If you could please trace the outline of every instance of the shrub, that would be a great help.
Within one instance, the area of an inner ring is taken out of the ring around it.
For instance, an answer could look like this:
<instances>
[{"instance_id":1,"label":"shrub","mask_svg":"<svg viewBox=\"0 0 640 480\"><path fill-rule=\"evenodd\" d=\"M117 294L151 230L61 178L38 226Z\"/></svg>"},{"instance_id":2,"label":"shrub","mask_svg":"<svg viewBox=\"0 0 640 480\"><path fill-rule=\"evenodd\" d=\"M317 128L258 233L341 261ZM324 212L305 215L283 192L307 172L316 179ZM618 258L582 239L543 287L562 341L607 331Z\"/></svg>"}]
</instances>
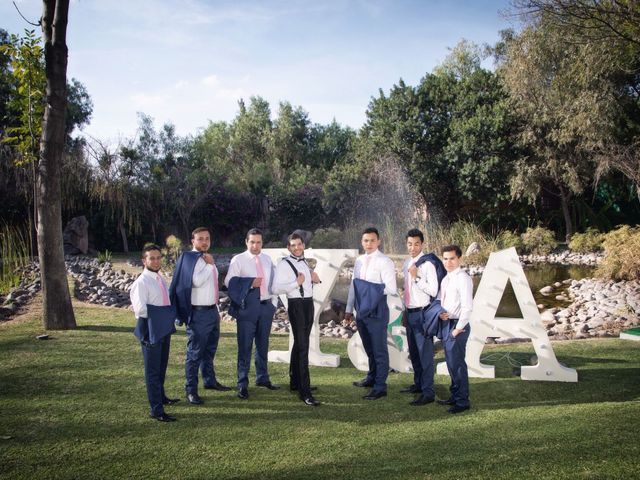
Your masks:
<instances>
[{"instance_id":1,"label":"shrub","mask_svg":"<svg viewBox=\"0 0 640 480\"><path fill-rule=\"evenodd\" d=\"M602 244L605 236L597 230L590 227L583 233L577 233L573 235L569 244L570 250L581 253L589 253L598 251L602 249Z\"/></svg>"},{"instance_id":2,"label":"shrub","mask_svg":"<svg viewBox=\"0 0 640 480\"><path fill-rule=\"evenodd\" d=\"M162 269L166 271L172 271L176 264L177 260L182 252L183 246L182 242L179 238L174 235L171 235L166 238L165 243L166 247L161 249L161 253L163 254L162 263Z\"/></svg>"},{"instance_id":3,"label":"shrub","mask_svg":"<svg viewBox=\"0 0 640 480\"><path fill-rule=\"evenodd\" d=\"M7 292L18 285L22 279L21 269L27 265L30 260L31 238L29 234L28 226L19 227L2 224L0 227L0 293Z\"/></svg>"},{"instance_id":4,"label":"shrub","mask_svg":"<svg viewBox=\"0 0 640 480\"><path fill-rule=\"evenodd\" d=\"M618 280L631 280L640 278L640 258L637 253L640 252L640 226L632 227L625 225L607 233L603 239L604 256L603 260L598 267L596 273L599 277Z\"/></svg>"},{"instance_id":5,"label":"shrub","mask_svg":"<svg viewBox=\"0 0 640 480\"><path fill-rule=\"evenodd\" d=\"M523 241L521 235L514 232L505 230L500 232L496 240L498 249L505 249L515 247L518 253L520 253L524 250Z\"/></svg>"},{"instance_id":6,"label":"shrub","mask_svg":"<svg viewBox=\"0 0 640 480\"><path fill-rule=\"evenodd\" d=\"M322 185L303 185L297 190L291 191L280 189L276 189L271 193L269 201L270 217L270 230L275 233L278 238L296 229L309 230L328 224L328 217L322 207Z\"/></svg>"},{"instance_id":7,"label":"shrub","mask_svg":"<svg viewBox=\"0 0 640 480\"><path fill-rule=\"evenodd\" d=\"M447 226L437 223L429 222L423 230L425 234L425 250L440 253L440 248L446 245L455 244L459 245L464 253L466 248L473 242L478 242L482 250L487 239L485 233L483 233L479 226L467 221L458 221Z\"/></svg>"},{"instance_id":8,"label":"shrub","mask_svg":"<svg viewBox=\"0 0 640 480\"><path fill-rule=\"evenodd\" d=\"M343 248L356 248L353 246L345 245L345 237L341 231L336 228L325 228L323 229L319 229L314 232L311 242L311 247L316 248L334 249Z\"/></svg>"},{"instance_id":9,"label":"shrub","mask_svg":"<svg viewBox=\"0 0 640 480\"><path fill-rule=\"evenodd\" d=\"M543 227L539 226L537 227L529 227L522 236L523 246L526 252L538 255L548 255L557 245L557 243L553 232Z\"/></svg>"},{"instance_id":10,"label":"shrub","mask_svg":"<svg viewBox=\"0 0 640 480\"><path fill-rule=\"evenodd\" d=\"M98 252L97 255L97 259L99 263L111 263L112 259L112 252L107 249L103 252Z\"/></svg>"}]
</instances>

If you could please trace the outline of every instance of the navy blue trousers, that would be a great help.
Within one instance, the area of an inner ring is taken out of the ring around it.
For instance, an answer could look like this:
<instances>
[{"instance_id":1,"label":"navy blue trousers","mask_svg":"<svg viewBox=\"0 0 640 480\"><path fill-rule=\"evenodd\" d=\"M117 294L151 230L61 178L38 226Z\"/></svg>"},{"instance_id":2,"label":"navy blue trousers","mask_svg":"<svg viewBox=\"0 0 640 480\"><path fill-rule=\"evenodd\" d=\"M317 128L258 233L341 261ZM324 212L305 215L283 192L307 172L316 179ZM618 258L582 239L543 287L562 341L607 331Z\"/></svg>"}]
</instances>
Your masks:
<instances>
[{"instance_id":1,"label":"navy blue trousers","mask_svg":"<svg viewBox=\"0 0 640 480\"><path fill-rule=\"evenodd\" d=\"M456 326L451 320L443 322L444 326L443 333L443 343L447 367L451 378L450 395L450 399L454 401L456 406L466 407L470 406L469 397L469 386L467 365L465 359L467 341L470 333L470 325L466 324L465 331L461 333L456 337L451 336L451 330Z\"/></svg>"},{"instance_id":2,"label":"navy blue trousers","mask_svg":"<svg viewBox=\"0 0 640 480\"><path fill-rule=\"evenodd\" d=\"M435 398L434 385L434 352L433 337L425 336L423 324L422 311L407 312L407 337L409 349L409 354L414 372L414 384L420 388L423 396L430 398Z\"/></svg>"},{"instance_id":3,"label":"navy blue trousers","mask_svg":"<svg viewBox=\"0 0 640 480\"><path fill-rule=\"evenodd\" d=\"M270 381L267 364L268 358L269 339L273 317L276 309L270 301L264 304L260 303L250 305L238 312L237 321L237 330L238 350L237 371L238 379L237 384L239 388L248 388L248 377L250 369L252 348L255 340L256 349L255 353L256 383L266 383Z\"/></svg>"},{"instance_id":4,"label":"navy blue trousers","mask_svg":"<svg viewBox=\"0 0 640 480\"><path fill-rule=\"evenodd\" d=\"M373 392L382 392L387 390L387 386L386 382L389 370L389 361L387 339L387 332L388 322L387 318L369 317L362 319L356 315L356 322L358 331L369 362L369 369L365 381L374 383Z\"/></svg>"},{"instance_id":5,"label":"navy blue trousers","mask_svg":"<svg viewBox=\"0 0 640 480\"><path fill-rule=\"evenodd\" d=\"M200 370L204 386L210 386L215 385L217 381L213 363L220 336L220 318L217 308L202 310L193 310L190 320L186 328L187 338L187 346L185 366L186 383L185 388L187 394L198 394L198 370Z\"/></svg>"},{"instance_id":6,"label":"navy blue trousers","mask_svg":"<svg viewBox=\"0 0 640 480\"><path fill-rule=\"evenodd\" d=\"M166 397L164 389L164 384L168 362L171 336L168 335L159 342L154 345L144 341L141 342L141 346L144 362L145 381L150 410L151 415L158 416L164 413L163 401Z\"/></svg>"}]
</instances>

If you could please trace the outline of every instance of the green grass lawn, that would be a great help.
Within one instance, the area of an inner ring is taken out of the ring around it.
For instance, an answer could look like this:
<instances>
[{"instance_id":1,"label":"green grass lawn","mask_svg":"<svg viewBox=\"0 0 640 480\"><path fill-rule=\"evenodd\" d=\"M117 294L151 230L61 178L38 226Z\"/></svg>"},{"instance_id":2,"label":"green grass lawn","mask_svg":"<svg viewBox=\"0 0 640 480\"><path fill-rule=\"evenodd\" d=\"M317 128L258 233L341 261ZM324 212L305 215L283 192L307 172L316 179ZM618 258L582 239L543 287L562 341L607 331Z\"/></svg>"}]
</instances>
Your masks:
<instances>
[{"instance_id":1,"label":"green grass lawn","mask_svg":"<svg viewBox=\"0 0 640 480\"><path fill-rule=\"evenodd\" d=\"M349 364L344 340L322 339L322 349L343 356L340 369L311 367L311 376L323 405L318 408L305 407L289 390L273 391L251 387L249 401L239 401L233 392L200 391L206 404L192 407L184 401L166 410L179 418L175 423L165 424L149 419L140 349L132 333L134 319L131 312L76 303L78 330L51 332L48 342L34 339L42 330L37 309L15 321L0 325L0 478L44 479L49 478L145 478L331 479L602 478L640 478L640 344L616 339L554 343L559 361L579 370L578 384L527 382L513 376L506 360L498 362L497 379L471 381L472 410L455 416L435 404L422 407L408 406L411 397L397 392L412 381L408 374L389 374L389 396L371 403L360 399L364 391L351 386L351 382L363 376ZM234 326L225 323L216 361L218 377L222 383L234 385L236 354ZM183 328L174 336L166 387L169 395L183 397L183 365L186 339ZM531 344L486 347L485 354L511 352L511 357L525 363L533 352ZM287 386L288 364L270 364L273 381ZM435 377L438 397L447 397L448 377ZM271 344L274 349L286 349L287 336L272 336Z\"/></svg>"}]
</instances>

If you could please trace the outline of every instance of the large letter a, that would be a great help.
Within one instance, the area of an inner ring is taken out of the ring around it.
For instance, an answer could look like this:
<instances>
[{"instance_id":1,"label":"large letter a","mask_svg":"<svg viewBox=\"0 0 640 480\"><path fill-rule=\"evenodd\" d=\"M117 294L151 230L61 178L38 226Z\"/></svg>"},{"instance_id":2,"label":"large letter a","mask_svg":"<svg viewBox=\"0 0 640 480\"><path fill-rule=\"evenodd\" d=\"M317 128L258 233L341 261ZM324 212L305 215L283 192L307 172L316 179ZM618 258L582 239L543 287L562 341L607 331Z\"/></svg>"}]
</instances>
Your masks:
<instances>
[{"instance_id":1,"label":"large letter a","mask_svg":"<svg viewBox=\"0 0 640 480\"><path fill-rule=\"evenodd\" d=\"M529 380L577 382L578 378L576 370L564 367L558 363L544 327L530 287L518 258L515 248L491 253L474 298L473 309L470 320L471 332L467 345L465 358L468 366L469 377L495 378L495 366L480 363L480 358L487 337L520 338L531 338L538 360L537 365L521 367L521 379ZM496 317L496 313L508 280L511 281L523 318L504 318ZM440 363L437 367L437 374L448 374L446 364Z\"/></svg>"}]
</instances>

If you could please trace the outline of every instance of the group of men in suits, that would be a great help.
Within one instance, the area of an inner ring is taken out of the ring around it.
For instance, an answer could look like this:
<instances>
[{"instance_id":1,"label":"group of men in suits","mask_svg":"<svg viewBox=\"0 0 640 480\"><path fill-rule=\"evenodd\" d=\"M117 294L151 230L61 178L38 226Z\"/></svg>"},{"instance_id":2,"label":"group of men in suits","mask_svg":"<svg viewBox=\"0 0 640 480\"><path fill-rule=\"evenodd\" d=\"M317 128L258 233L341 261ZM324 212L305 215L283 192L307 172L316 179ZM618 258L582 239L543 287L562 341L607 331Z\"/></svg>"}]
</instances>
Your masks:
<instances>
[{"instance_id":1,"label":"group of men in suits","mask_svg":"<svg viewBox=\"0 0 640 480\"><path fill-rule=\"evenodd\" d=\"M447 366L451 377L450 396L436 403L449 406L449 413L459 413L470 409L467 366L465 360L466 345L470 329L468 321L472 310L473 288L471 277L460 267L461 251L458 245L450 245L442 248L442 261L433 254L424 254L424 235L419 229L412 229L406 234L407 248L409 255L403 266L404 280L403 301L405 307L403 324L406 329L410 357L414 373L414 383L401 391L418 395L410 405L419 406L435 402L434 381L434 350L433 337L442 338ZM371 226L362 232L361 243L365 253L356 260L346 308L346 318L351 320L355 308L357 326L369 363L367 375L362 379L353 382L353 386L371 388L362 398L366 400L376 400L387 395L387 378L389 370L389 361L387 340L389 319L387 296L397 294L396 276L393 261L378 249L381 242L378 230Z\"/></svg>"},{"instance_id":2,"label":"group of men in suits","mask_svg":"<svg viewBox=\"0 0 640 480\"><path fill-rule=\"evenodd\" d=\"M162 255L157 245L147 245L143 251L144 270L131 288L132 305L137 321L135 334L140 341L144 360L146 385L151 418L164 422L176 421L163 407L180 401L166 396L164 387L173 323L186 324L187 342L185 369L187 402L196 406L204 403L198 392L198 372L205 389L228 391L233 389L219 382L215 374L214 361L220 335L218 270L210 253L211 237L207 227L198 227L191 233L192 250L182 254L177 262L170 288L159 273ZM245 241L248 250L232 258L225 281L231 303L229 313L237 319L237 397L243 401L249 398L249 375L253 346L255 342L256 386L278 391L279 386L271 382L267 366L269 337L278 294L286 294L289 317L294 340L290 363L290 387L308 407L320 405L311 392L317 389L310 384L308 359L309 339L314 317L313 285L321 281L304 259L305 242L301 235L294 233L288 237L289 256L282 259L275 268L269 256L262 252L263 236L261 231L254 228L247 233ZM403 268L405 276L404 300L407 320L406 325L411 360L414 371L414 384L403 391L419 394L411 405L424 405L435 400L433 385L433 336L440 331L445 348L445 354L452 380L450 398L438 402L451 405L450 412L456 413L469 409L467 372L464 354L469 331L472 291L468 274L460 269L461 250L456 245L443 249L444 267L448 273L441 284L432 254L423 259L423 234L417 229L407 233L407 246L410 257ZM356 260L346 308L346 319L352 319L355 308L357 327L370 362L367 376L353 385L372 389L362 398L373 401L387 395L386 381L389 370L387 335L389 317L386 296L397 293L394 263L378 249L381 242L377 229L370 227L363 232L361 242L365 253Z\"/></svg>"},{"instance_id":3,"label":"group of men in suits","mask_svg":"<svg viewBox=\"0 0 640 480\"><path fill-rule=\"evenodd\" d=\"M143 251L144 271L133 284L130 295L137 322L136 335L140 341L145 365L145 379L152 418L167 423L176 419L164 411L164 405L177 403L180 399L169 399L164 392L164 383L174 319L178 325L186 324L187 346L185 365L185 388L187 401L194 406L205 403L198 393L199 373L204 388L221 391L233 390L218 381L215 371L214 362L220 335L219 292L219 274L213 257L209 252L212 238L206 226L194 229L191 236L192 250L183 253L177 262L169 289L159 273L162 255L159 246L147 245ZM289 238L288 245L291 255L275 268L269 256L262 252L263 236L261 231L255 228L248 231L245 241L248 250L232 258L225 281L231 303L229 313L237 319L237 398L244 400L249 398L249 375L253 345L255 349L256 386L278 391L281 387L270 381L267 358L270 332L277 303L277 294L287 294L289 315L294 341L290 364L290 390L297 392L304 405L315 406L321 405L311 393L315 388L310 385L308 362L309 337L314 317L312 285L321 282L317 274L310 269L304 258L304 238L294 233ZM154 334L161 329L157 325L163 325L162 333Z\"/></svg>"}]
</instances>

